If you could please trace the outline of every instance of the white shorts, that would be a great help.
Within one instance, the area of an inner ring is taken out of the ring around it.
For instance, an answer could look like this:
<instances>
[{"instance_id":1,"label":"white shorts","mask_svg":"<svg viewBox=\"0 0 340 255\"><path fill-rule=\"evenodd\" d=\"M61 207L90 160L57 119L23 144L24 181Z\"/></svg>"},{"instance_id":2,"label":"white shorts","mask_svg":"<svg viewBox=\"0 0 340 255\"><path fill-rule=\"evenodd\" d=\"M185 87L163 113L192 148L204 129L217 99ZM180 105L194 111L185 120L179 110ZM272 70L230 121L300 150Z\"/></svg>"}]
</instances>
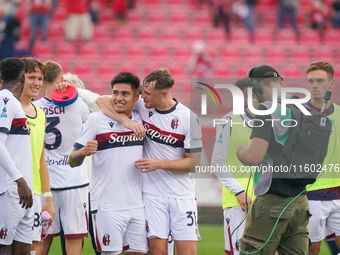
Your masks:
<instances>
[{"instance_id":1,"label":"white shorts","mask_svg":"<svg viewBox=\"0 0 340 255\"><path fill-rule=\"evenodd\" d=\"M312 216L309 220L309 224L308 226L310 231L309 235L312 242L318 242L323 240L329 233L333 233L337 236L340 236L340 200L323 201L319 201L309 200L309 204Z\"/></svg>"},{"instance_id":2,"label":"white shorts","mask_svg":"<svg viewBox=\"0 0 340 255\"><path fill-rule=\"evenodd\" d=\"M146 235L146 226L144 212L144 208L139 208L127 210L113 211L102 211L99 206L98 212L92 214L93 225L95 240L96 241L97 251L108 251L120 254L123 250L127 252L133 252L148 253L148 247Z\"/></svg>"},{"instance_id":3,"label":"white shorts","mask_svg":"<svg viewBox=\"0 0 340 255\"><path fill-rule=\"evenodd\" d=\"M42 204L40 195L34 194L33 193L34 201L33 206L34 216L34 220L32 229L33 229L32 237L32 241L41 241L41 237L42 223L41 219L42 209Z\"/></svg>"},{"instance_id":4,"label":"white shorts","mask_svg":"<svg viewBox=\"0 0 340 255\"><path fill-rule=\"evenodd\" d=\"M63 229L65 238L88 237L88 187L77 188L75 189L57 191L53 190L52 193L55 212L55 217L53 222L52 229L48 237L54 237L59 236L61 228L61 224Z\"/></svg>"},{"instance_id":5,"label":"white shorts","mask_svg":"<svg viewBox=\"0 0 340 255\"><path fill-rule=\"evenodd\" d=\"M245 213L239 206L237 207L233 207L225 209L223 213L224 217L224 228L225 250L225 254L231 254L238 255L239 253L239 247L237 243L237 240L239 240L239 243L242 236L244 231L245 219ZM238 227L237 231L235 229Z\"/></svg>"},{"instance_id":6,"label":"white shorts","mask_svg":"<svg viewBox=\"0 0 340 255\"><path fill-rule=\"evenodd\" d=\"M174 240L177 241L198 241L202 238L199 234L197 220L197 205L195 199L181 199L158 196L143 193L143 200L145 207L145 215L147 223L147 238L155 238L168 239L170 231Z\"/></svg>"},{"instance_id":7,"label":"white shorts","mask_svg":"<svg viewBox=\"0 0 340 255\"><path fill-rule=\"evenodd\" d=\"M24 243L28 244L32 244L32 234L33 218L34 214L33 212L33 208L23 209L19 203L19 198L11 197L8 191L0 195L0 245L12 245L13 240Z\"/></svg>"}]
</instances>

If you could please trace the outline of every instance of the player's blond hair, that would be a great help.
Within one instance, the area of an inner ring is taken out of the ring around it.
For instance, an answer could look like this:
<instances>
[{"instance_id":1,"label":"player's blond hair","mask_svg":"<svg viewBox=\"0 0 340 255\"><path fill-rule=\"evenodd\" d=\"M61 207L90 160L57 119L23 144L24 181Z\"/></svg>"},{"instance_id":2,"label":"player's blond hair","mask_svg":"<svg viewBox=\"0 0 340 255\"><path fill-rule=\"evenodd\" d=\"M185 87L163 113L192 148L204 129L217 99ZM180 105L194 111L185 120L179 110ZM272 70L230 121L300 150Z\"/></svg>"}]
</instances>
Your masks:
<instances>
[{"instance_id":1,"label":"player's blond hair","mask_svg":"<svg viewBox=\"0 0 340 255\"><path fill-rule=\"evenodd\" d=\"M53 61L46 61L45 63L44 61L45 71L44 82L53 83L56 79L59 76L63 74L63 70L60 64L57 63Z\"/></svg>"}]
</instances>

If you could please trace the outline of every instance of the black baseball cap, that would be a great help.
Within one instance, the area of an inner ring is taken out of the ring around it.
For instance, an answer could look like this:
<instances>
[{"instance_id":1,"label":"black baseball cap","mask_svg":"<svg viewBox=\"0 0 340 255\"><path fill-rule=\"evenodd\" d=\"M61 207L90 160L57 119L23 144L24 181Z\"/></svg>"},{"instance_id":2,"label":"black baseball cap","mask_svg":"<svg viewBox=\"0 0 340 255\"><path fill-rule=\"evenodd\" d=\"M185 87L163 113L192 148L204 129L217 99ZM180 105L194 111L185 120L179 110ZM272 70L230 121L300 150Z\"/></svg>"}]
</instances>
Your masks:
<instances>
[{"instance_id":1,"label":"black baseball cap","mask_svg":"<svg viewBox=\"0 0 340 255\"><path fill-rule=\"evenodd\" d=\"M266 78L281 78L282 81L283 77L284 76L279 75L279 74L276 69L271 66L267 65L258 65L260 66L255 66L250 69L247 74L246 77L249 78L261 79Z\"/></svg>"}]
</instances>

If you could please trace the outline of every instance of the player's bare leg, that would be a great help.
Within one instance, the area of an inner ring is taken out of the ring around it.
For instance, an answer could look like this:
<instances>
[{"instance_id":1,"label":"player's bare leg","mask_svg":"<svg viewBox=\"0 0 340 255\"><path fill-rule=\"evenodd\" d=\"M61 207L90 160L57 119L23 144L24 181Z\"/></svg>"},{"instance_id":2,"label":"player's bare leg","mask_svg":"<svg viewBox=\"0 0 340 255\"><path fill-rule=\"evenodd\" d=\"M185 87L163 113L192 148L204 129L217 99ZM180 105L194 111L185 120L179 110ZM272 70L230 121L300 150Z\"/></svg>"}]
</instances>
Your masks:
<instances>
[{"instance_id":1,"label":"player's bare leg","mask_svg":"<svg viewBox=\"0 0 340 255\"><path fill-rule=\"evenodd\" d=\"M127 252L126 255L146 255L146 253L134 252Z\"/></svg>"},{"instance_id":2,"label":"player's bare leg","mask_svg":"<svg viewBox=\"0 0 340 255\"><path fill-rule=\"evenodd\" d=\"M196 255L197 253L197 242L195 241L175 241L176 253L178 255Z\"/></svg>"},{"instance_id":3,"label":"player's bare leg","mask_svg":"<svg viewBox=\"0 0 340 255\"><path fill-rule=\"evenodd\" d=\"M43 241L45 242L38 242L40 243L36 245L36 255L47 255L49 252L51 244L52 244L53 238L47 238Z\"/></svg>"},{"instance_id":4,"label":"player's bare leg","mask_svg":"<svg viewBox=\"0 0 340 255\"><path fill-rule=\"evenodd\" d=\"M67 254L68 255L81 255L82 251L82 245L83 237L78 237L76 238L65 238L65 246Z\"/></svg>"},{"instance_id":5,"label":"player's bare leg","mask_svg":"<svg viewBox=\"0 0 340 255\"><path fill-rule=\"evenodd\" d=\"M153 238L149 238L148 240L150 252L151 255L167 255L168 251L167 249L168 239Z\"/></svg>"},{"instance_id":6,"label":"player's bare leg","mask_svg":"<svg viewBox=\"0 0 340 255\"><path fill-rule=\"evenodd\" d=\"M311 255L319 255L320 251L321 243L321 241L317 242L313 242L311 248Z\"/></svg>"},{"instance_id":7,"label":"player's bare leg","mask_svg":"<svg viewBox=\"0 0 340 255\"><path fill-rule=\"evenodd\" d=\"M13 241L12 245L12 250L11 255L30 255L30 250L31 244L24 243L16 241Z\"/></svg>"},{"instance_id":8,"label":"player's bare leg","mask_svg":"<svg viewBox=\"0 0 340 255\"><path fill-rule=\"evenodd\" d=\"M11 247L12 246L4 245L0 245L0 255L10 255Z\"/></svg>"},{"instance_id":9,"label":"player's bare leg","mask_svg":"<svg viewBox=\"0 0 340 255\"><path fill-rule=\"evenodd\" d=\"M340 236L335 236L335 239L339 247L340 247Z\"/></svg>"}]
</instances>

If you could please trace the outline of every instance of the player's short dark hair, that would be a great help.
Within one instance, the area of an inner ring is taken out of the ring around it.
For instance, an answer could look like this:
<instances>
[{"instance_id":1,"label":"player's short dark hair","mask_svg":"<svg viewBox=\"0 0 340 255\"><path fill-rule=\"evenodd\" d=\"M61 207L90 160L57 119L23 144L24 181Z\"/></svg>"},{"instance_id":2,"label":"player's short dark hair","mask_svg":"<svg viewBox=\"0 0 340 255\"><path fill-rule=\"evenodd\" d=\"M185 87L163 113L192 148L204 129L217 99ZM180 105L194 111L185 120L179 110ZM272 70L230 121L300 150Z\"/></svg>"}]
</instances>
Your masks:
<instances>
[{"instance_id":1,"label":"player's short dark hair","mask_svg":"<svg viewBox=\"0 0 340 255\"><path fill-rule=\"evenodd\" d=\"M5 82L10 82L15 81L19 79L21 74L25 69L25 64L22 60L18 58L11 57L3 60L0 63L1 80Z\"/></svg>"},{"instance_id":2,"label":"player's short dark hair","mask_svg":"<svg viewBox=\"0 0 340 255\"><path fill-rule=\"evenodd\" d=\"M164 68L159 68L161 69L157 69L151 72L145 77L143 81L143 85L150 84L151 82L155 82L154 87L156 90L161 89L168 89L173 87L174 83L174 79L172 75L169 71L168 69Z\"/></svg>"},{"instance_id":3,"label":"player's short dark hair","mask_svg":"<svg viewBox=\"0 0 340 255\"><path fill-rule=\"evenodd\" d=\"M326 72L328 74L329 78L334 78L334 68L329 62L323 61L315 61L310 64L306 71L307 74L312 71L318 70L322 70Z\"/></svg>"},{"instance_id":4,"label":"player's short dark hair","mask_svg":"<svg viewBox=\"0 0 340 255\"><path fill-rule=\"evenodd\" d=\"M122 83L131 85L132 90L136 92L137 93L140 88L140 80L138 76L137 75L130 72L119 72L111 81L111 89L116 84Z\"/></svg>"},{"instance_id":5,"label":"player's short dark hair","mask_svg":"<svg viewBox=\"0 0 340 255\"><path fill-rule=\"evenodd\" d=\"M242 90L248 87L250 87L249 78L241 78L237 80L235 84L235 86L241 89Z\"/></svg>"},{"instance_id":6,"label":"player's short dark hair","mask_svg":"<svg viewBox=\"0 0 340 255\"><path fill-rule=\"evenodd\" d=\"M46 61L45 63L44 61L45 70L44 81L46 81L50 83L54 82L55 80L58 76L63 74L63 70L60 64L57 63L53 61Z\"/></svg>"},{"instance_id":7,"label":"player's short dark hair","mask_svg":"<svg viewBox=\"0 0 340 255\"><path fill-rule=\"evenodd\" d=\"M43 63L37 59L33 57L25 57L21 58L25 63L25 73L37 72L37 68L40 69L44 77L45 73L45 68Z\"/></svg>"}]
</instances>

